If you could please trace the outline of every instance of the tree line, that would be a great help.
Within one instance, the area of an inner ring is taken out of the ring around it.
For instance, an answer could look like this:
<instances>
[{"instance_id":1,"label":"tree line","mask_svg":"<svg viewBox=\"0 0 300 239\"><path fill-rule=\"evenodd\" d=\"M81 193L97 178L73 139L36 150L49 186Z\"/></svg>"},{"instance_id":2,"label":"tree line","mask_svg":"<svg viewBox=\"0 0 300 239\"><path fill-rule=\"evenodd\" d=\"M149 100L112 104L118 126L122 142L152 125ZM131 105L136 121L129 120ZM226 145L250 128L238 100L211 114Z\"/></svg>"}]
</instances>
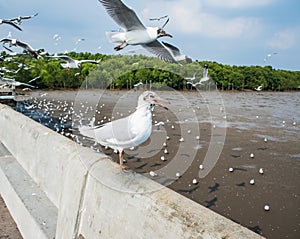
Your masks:
<instances>
[{"instance_id":1,"label":"tree line","mask_svg":"<svg viewBox=\"0 0 300 239\"><path fill-rule=\"evenodd\" d=\"M1 52L0 57L0 68L5 77L14 79L21 82L27 83L35 77L40 76L40 78L31 84L41 89L48 88L71 88L86 87L91 88L132 89L136 83L151 84L152 87L171 87L178 90L195 88L191 84L187 85L188 79L196 75L194 82L201 79L204 65L207 65L210 79L197 87L202 88L215 88L221 90L252 90L262 84L264 90L279 91L300 90L300 71L291 71L275 69L270 66L231 66L209 61L194 61L193 63L181 65L166 63L157 58L140 55L104 55L99 53L95 54L85 52L77 53L73 52L66 54L74 59L80 60L83 59L96 60L103 59L98 65L84 63L80 69L65 69L61 67L62 61L44 56L42 59L35 59L24 53L11 56L5 52Z\"/></svg>"}]
</instances>

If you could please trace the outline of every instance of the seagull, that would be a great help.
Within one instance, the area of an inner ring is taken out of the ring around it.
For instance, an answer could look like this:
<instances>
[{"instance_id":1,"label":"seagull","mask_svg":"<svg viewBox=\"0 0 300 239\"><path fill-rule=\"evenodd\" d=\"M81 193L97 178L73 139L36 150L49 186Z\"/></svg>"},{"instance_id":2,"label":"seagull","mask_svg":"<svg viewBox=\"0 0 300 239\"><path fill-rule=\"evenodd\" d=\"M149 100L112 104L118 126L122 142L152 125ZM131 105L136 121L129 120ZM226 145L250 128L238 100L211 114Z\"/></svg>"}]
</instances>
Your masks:
<instances>
[{"instance_id":1,"label":"seagull","mask_svg":"<svg viewBox=\"0 0 300 239\"><path fill-rule=\"evenodd\" d=\"M4 24L8 24L14 27L20 31L22 31L22 29L17 25L20 25L21 24L23 20L25 20L29 19L38 15L38 13L35 14L30 16L20 16L16 18L8 19L0 19L0 25L6 23Z\"/></svg>"},{"instance_id":2,"label":"seagull","mask_svg":"<svg viewBox=\"0 0 300 239\"><path fill-rule=\"evenodd\" d=\"M188 55L181 54L180 50L176 47L168 43L162 41L163 45L168 49L176 62L183 61L183 60L187 62L188 63L192 63L192 59L187 56Z\"/></svg>"},{"instance_id":3,"label":"seagull","mask_svg":"<svg viewBox=\"0 0 300 239\"><path fill-rule=\"evenodd\" d=\"M70 57L66 55L55 55L53 56L49 56L47 57L51 57L65 61L67 63L61 63L61 66L64 68L68 68L66 69L73 68L81 68L82 64L85 63L99 64L101 60L101 59L97 61L93 60L75 60Z\"/></svg>"},{"instance_id":4,"label":"seagull","mask_svg":"<svg viewBox=\"0 0 300 239\"><path fill-rule=\"evenodd\" d=\"M137 90L140 85L144 85L142 84L144 83L140 82L138 83L137 83L133 85L134 87L134 91L138 91Z\"/></svg>"},{"instance_id":5,"label":"seagull","mask_svg":"<svg viewBox=\"0 0 300 239\"><path fill-rule=\"evenodd\" d=\"M263 87L263 85L261 85L257 87L254 89L257 91L262 91Z\"/></svg>"},{"instance_id":6,"label":"seagull","mask_svg":"<svg viewBox=\"0 0 300 239\"><path fill-rule=\"evenodd\" d=\"M21 24L23 20L27 20L34 17L38 15L38 13L36 13L36 14L28 16L20 16L16 18L9 19L9 21L11 21L20 25Z\"/></svg>"},{"instance_id":7,"label":"seagull","mask_svg":"<svg viewBox=\"0 0 300 239\"><path fill-rule=\"evenodd\" d=\"M184 79L191 81L192 81L196 79L196 74L198 73L194 72L193 77L187 77Z\"/></svg>"},{"instance_id":8,"label":"seagull","mask_svg":"<svg viewBox=\"0 0 300 239\"><path fill-rule=\"evenodd\" d=\"M11 52L13 52L12 50L6 47L5 48L5 44L9 43L9 47L16 46L18 46L24 49L32 56L37 59L42 57L40 55L36 50L35 50L28 44L24 42L22 42L16 39L11 39L5 38L0 41L1 42L3 43L3 47L7 50Z\"/></svg>"},{"instance_id":9,"label":"seagull","mask_svg":"<svg viewBox=\"0 0 300 239\"><path fill-rule=\"evenodd\" d=\"M120 0L98 0L105 8L107 12L113 19L125 31L121 32L107 32L106 35L110 41L116 43L121 43L114 48L117 52L118 51L124 48L128 45L140 45L150 52L154 54L163 60L167 62L176 63L176 62L170 53L157 39L164 36L173 37L162 29L164 28L154 27L145 27L139 19L136 14L132 9L128 7Z\"/></svg>"},{"instance_id":10,"label":"seagull","mask_svg":"<svg viewBox=\"0 0 300 239\"><path fill-rule=\"evenodd\" d=\"M199 82L200 82L201 85L202 83L208 81L210 79L208 75L208 67L205 63L203 70L202 77Z\"/></svg>"},{"instance_id":11,"label":"seagull","mask_svg":"<svg viewBox=\"0 0 300 239\"><path fill-rule=\"evenodd\" d=\"M125 169L128 167L123 165L123 161L124 149L128 149L137 146L146 141L149 137L151 133L152 129L152 110L155 104L163 108L169 109L160 102L165 100L159 97L155 92L149 91L144 91L139 97L137 106L135 112L124 118L113 121L94 127L83 126L79 128L80 133L85 136L91 138L95 140L99 143L104 146L109 147L119 152L119 160L121 169Z\"/></svg>"},{"instance_id":12,"label":"seagull","mask_svg":"<svg viewBox=\"0 0 300 239\"><path fill-rule=\"evenodd\" d=\"M275 52L273 53L271 53L267 54L265 58L264 57L264 62L266 62L272 55L276 55L279 53Z\"/></svg>"},{"instance_id":13,"label":"seagull","mask_svg":"<svg viewBox=\"0 0 300 239\"><path fill-rule=\"evenodd\" d=\"M198 86L196 85L200 85L203 84L199 81L200 82L193 83L189 81L185 84L190 84L194 87Z\"/></svg>"},{"instance_id":14,"label":"seagull","mask_svg":"<svg viewBox=\"0 0 300 239\"><path fill-rule=\"evenodd\" d=\"M14 27L20 31L22 31L22 29L13 22L10 20L0 19L0 25L5 24L6 24L10 25Z\"/></svg>"},{"instance_id":15,"label":"seagull","mask_svg":"<svg viewBox=\"0 0 300 239\"><path fill-rule=\"evenodd\" d=\"M29 84L24 83L17 81L13 80L15 79L6 78L2 77L1 79L0 77L0 82L5 84L8 85L16 86L17 87L22 85L27 86L33 88L34 88L36 87Z\"/></svg>"},{"instance_id":16,"label":"seagull","mask_svg":"<svg viewBox=\"0 0 300 239\"><path fill-rule=\"evenodd\" d=\"M168 15L166 15L161 17L155 18L149 18L150 21L159 21L163 19L168 17Z\"/></svg>"}]
</instances>

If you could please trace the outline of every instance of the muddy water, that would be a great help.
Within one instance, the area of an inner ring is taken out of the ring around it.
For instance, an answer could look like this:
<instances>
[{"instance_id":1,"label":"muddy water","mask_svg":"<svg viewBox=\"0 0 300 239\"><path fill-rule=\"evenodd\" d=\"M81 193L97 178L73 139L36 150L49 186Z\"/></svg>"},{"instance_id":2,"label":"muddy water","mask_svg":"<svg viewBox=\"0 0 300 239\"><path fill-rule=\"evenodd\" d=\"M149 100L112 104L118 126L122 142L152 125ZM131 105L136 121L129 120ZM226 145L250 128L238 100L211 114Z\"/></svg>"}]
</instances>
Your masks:
<instances>
[{"instance_id":1,"label":"muddy water","mask_svg":"<svg viewBox=\"0 0 300 239\"><path fill-rule=\"evenodd\" d=\"M132 170L142 174L219 213L268 238L300 238L300 184L300 93L257 92L235 93L159 91L157 93L169 101L169 111L156 107L153 112L153 123L165 122L160 128L153 126L151 138L137 149L127 150L125 155L126 163ZM119 157L110 149L106 149L79 134L77 129L81 125L97 125L127 116L134 111L139 92L118 92L89 90L83 91L36 91L32 93L32 99L24 104L19 105L18 110L84 146L90 147L97 152L108 154L117 162ZM151 171L156 172L156 177L149 176ZM265 205L269 206L269 210L264 210ZM258 173L262 167L263 174ZM193 183L194 178L197 182Z\"/></svg>"}]
</instances>

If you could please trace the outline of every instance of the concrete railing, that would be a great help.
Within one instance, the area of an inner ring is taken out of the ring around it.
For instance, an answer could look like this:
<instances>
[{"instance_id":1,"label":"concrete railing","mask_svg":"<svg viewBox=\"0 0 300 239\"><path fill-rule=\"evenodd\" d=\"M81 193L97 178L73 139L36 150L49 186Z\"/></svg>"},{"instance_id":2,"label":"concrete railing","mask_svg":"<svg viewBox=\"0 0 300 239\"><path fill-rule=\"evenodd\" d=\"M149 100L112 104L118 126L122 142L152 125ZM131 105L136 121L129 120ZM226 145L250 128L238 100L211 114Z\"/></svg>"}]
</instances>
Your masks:
<instances>
[{"instance_id":1,"label":"concrete railing","mask_svg":"<svg viewBox=\"0 0 300 239\"><path fill-rule=\"evenodd\" d=\"M95 153L91 150L80 146L67 138L56 133L6 106L0 104L0 186L1 194L4 199L24 238L54 238L58 239L75 238L214 238L261 238L259 235L210 210L139 174L133 173L123 173L116 164L103 154Z\"/></svg>"}]
</instances>

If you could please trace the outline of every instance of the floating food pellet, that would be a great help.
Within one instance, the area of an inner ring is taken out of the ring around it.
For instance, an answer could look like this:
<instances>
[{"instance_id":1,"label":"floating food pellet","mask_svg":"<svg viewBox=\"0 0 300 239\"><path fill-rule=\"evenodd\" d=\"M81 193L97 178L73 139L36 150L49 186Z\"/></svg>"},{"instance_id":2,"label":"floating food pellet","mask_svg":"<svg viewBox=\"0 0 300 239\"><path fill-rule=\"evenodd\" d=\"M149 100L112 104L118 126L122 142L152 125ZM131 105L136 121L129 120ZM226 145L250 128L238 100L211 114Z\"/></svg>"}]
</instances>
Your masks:
<instances>
[{"instance_id":1,"label":"floating food pellet","mask_svg":"<svg viewBox=\"0 0 300 239\"><path fill-rule=\"evenodd\" d=\"M158 175L158 174L152 171L149 172L150 176L154 177Z\"/></svg>"},{"instance_id":2,"label":"floating food pellet","mask_svg":"<svg viewBox=\"0 0 300 239\"><path fill-rule=\"evenodd\" d=\"M270 206L268 205L264 205L264 209L265 211L269 211L270 210Z\"/></svg>"},{"instance_id":3,"label":"floating food pellet","mask_svg":"<svg viewBox=\"0 0 300 239\"><path fill-rule=\"evenodd\" d=\"M252 185L256 184L255 183L255 180L253 179L252 179L248 182Z\"/></svg>"},{"instance_id":4,"label":"floating food pellet","mask_svg":"<svg viewBox=\"0 0 300 239\"><path fill-rule=\"evenodd\" d=\"M229 172L233 172L235 170L231 167L227 170L229 170Z\"/></svg>"},{"instance_id":5,"label":"floating food pellet","mask_svg":"<svg viewBox=\"0 0 300 239\"><path fill-rule=\"evenodd\" d=\"M198 183L197 179L193 179L192 182L193 184L197 184Z\"/></svg>"},{"instance_id":6,"label":"floating food pellet","mask_svg":"<svg viewBox=\"0 0 300 239\"><path fill-rule=\"evenodd\" d=\"M161 156L161 158L160 158L162 161L166 161L167 160L165 156Z\"/></svg>"},{"instance_id":7,"label":"floating food pellet","mask_svg":"<svg viewBox=\"0 0 300 239\"><path fill-rule=\"evenodd\" d=\"M260 168L259 171L260 174L263 174L264 172L263 168Z\"/></svg>"}]
</instances>

